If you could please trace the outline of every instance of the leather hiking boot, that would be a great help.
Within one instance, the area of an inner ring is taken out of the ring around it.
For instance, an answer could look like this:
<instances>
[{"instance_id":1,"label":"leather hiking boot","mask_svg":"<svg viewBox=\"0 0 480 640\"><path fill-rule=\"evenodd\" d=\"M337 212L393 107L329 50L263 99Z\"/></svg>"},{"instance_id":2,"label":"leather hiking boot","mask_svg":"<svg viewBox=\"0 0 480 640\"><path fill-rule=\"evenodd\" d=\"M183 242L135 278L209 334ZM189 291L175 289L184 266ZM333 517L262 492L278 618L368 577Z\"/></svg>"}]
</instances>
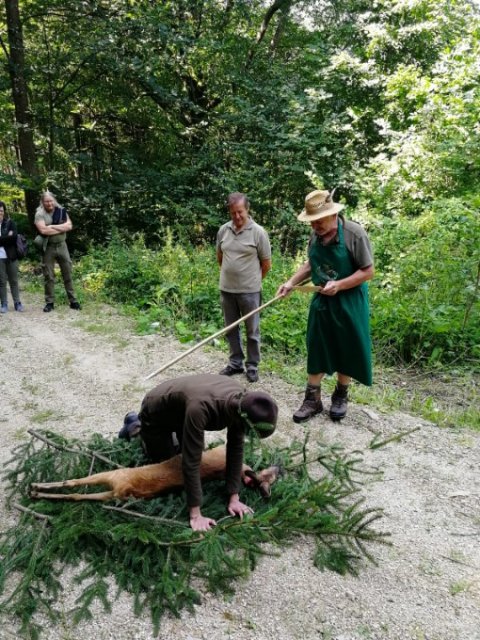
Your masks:
<instances>
[{"instance_id":1,"label":"leather hiking boot","mask_svg":"<svg viewBox=\"0 0 480 640\"><path fill-rule=\"evenodd\" d=\"M74 310L81 310L81 306L79 302L74 300L70 302L70 308Z\"/></svg>"},{"instance_id":2,"label":"leather hiking boot","mask_svg":"<svg viewBox=\"0 0 480 640\"><path fill-rule=\"evenodd\" d=\"M259 379L258 370L253 368L248 368L246 372L246 377L248 381L248 382L253 383L257 382Z\"/></svg>"},{"instance_id":3,"label":"leather hiking boot","mask_svg":"<svg viewBox=\"0 0 480 640\"><path fill-rule=\"evenodd\" d=\"M330 409L329 414L332 420L337 421L343 419L346 415L347 411L348 399L348 385L343 385L337 382L337 384L331 398L331 405Z\"/></svg>"},{"instance_id":4,"label":"leather hiking boot","mask_svg":"<svg viewBox=\"0 0 480 640\"><path fill-rule=\"evenodd\" d=\"M321 399L321 395L320 386L309 385L306 388L305 397L301 406L293 415L293 422L299 423L307 421L311 418L323 411L323 407Z\"/></svg>"},{"instance_id":5,"label":"leather hiking boot","mask_svg":"<svg viewBox=\"0 0 480 640\"><path fill-rule=\"evenodd\" d=\"M47 313L52 311L54 308L54 304L52 303L47 303L43 309L43 311Z\"/></svg>"}]
</instances>

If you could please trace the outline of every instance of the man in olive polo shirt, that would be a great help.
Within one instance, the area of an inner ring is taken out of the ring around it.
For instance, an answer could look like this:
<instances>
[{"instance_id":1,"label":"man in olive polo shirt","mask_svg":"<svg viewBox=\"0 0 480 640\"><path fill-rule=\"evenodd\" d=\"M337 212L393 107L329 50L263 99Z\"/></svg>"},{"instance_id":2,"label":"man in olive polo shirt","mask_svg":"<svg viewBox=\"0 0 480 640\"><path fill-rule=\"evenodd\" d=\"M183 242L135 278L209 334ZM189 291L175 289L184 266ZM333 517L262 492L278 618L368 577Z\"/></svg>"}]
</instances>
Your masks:
<instances>
[{"instance_id":1,"label":"man in olive polo shirt","mask_svg":"<svg viewBox=\"0 0 480 640\"><path fill-rule=\"evenodd\" d=\"M220 293L225 325L229 325L260 306L262 281L271 268L271 248L267 232L249 216L250 203L246 195L235 191L228 196L227 205L231 220L218 230L216 246L218 262L220 266ZM229 376L244 373L244 359L246 366L246 377L249 382L258 382L258 367L260 359L260 318L258 312L245 321L246 335L246 361L242 345L239 326L232 329L226 336L230 346L229 363L219 374Z\"/></svg>"}]
</instances>

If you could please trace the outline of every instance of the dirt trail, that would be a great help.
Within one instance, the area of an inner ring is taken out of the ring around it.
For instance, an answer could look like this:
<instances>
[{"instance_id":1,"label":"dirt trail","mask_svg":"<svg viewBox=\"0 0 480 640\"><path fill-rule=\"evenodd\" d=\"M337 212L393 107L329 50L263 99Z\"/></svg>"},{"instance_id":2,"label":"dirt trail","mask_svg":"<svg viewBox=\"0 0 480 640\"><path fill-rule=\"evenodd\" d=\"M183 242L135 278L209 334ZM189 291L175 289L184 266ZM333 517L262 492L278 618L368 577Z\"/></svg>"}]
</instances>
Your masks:
<instances>
[{"instance_id":1,"label":"dirt trail","mask_svg":"<svg viewBox=\"0 0 480 640\"><path fill-rule=\"evenodd\" d=\"M323 415L304 426L293 424L290 413L300 401L301 391L262 371L261 381L254 386L270 392L280 403L280 432L273 437L277 444L302 437L308 428L311 439L342 443L347 450L365 450L366 462L382 470L382 477L363 488L368 504L385 509L382 529L392 532L392 546L375 548L378 566L366 564L358 577L345 577L314 569L310 542L301 539L278 558L264 558L249 580L238 585L235 597L225 600L207 593L193 615L184 613L180 619L164 618L160 638L191 640L317 640L480 640L480 434L440 428L402 413L383 415L361 406L352 405L346 420L336 425ZM134 336L128 321L109 308L87 307L79 313L62 306L44 315L40 296L24 296L25 314L10 312L0 318L0 354L3 365L0 388L2 446L0 452L2 466L9 458L12 447L28 436L28 427L47 428L73 438L94 431L114 437L128 409L137 409L145 392L164 378L194 372L217 372L225 362L219 352L201 349L158 377L145 383L145 376L186 349L172 338ZM62 601L65 617L49 628L49 640L93 639L150 640L153 636L148 616L135 618L129 598L124 594L115 602L112 615L105 614L100 607L93 621L72 628L67 613L74 603L76 593L69 573L64 574L65 593ZM376 450L366 449L375 432L384 438L416 427L420 429L402 440ZM1 529L16 521L17 514L6 510L0 487ZM18 637L13 621L1 621L0 639L5 640Z\"/></svg>"}]
</instances>

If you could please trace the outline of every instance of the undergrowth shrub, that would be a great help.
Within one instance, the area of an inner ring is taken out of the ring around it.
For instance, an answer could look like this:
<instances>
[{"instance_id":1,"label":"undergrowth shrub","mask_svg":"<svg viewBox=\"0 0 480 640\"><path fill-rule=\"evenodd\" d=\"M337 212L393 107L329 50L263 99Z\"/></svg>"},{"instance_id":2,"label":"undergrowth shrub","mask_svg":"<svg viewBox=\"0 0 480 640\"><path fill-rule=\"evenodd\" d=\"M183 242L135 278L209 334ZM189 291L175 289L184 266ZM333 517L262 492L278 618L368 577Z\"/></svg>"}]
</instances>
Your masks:
<instances>
[{"instance_id":1,"label":"undergrowth shrub","mask_svg":"<svg viewBox=\"0 0 480 640\"><path fill-rule=\"evenodd\" d=\"M434 366L458 360L472 362L480 356L479 296L480 260L478 245L480 225L477 209L479 203L450 199L439 200L419 218L378 218L369 231L375 253L376 275L370 284L372 336L376 360L385 363L411 363ZM81 261L77 269L87 292L102 299L125 305L136 318L140 332L173 332L184 342L201 339L224 327L218 289L219 269L213 247L175 244L169 235L157 251L146 247L143 237L139 235L128 245L116 236L105 250L92 249ZM306 354L305 335L310 295L294 292L286 299L277 301L262 312L261 329L264 355L287 362L303 362ZM293 257L274 250L273 268L264 281L263 302L273 299L280 283L289 278L305 259L304 252Z\"/></svg>"},{"instance_id":2,"label":"undergrowth shrub","mask_svg":"<svg viewBox=\"0 0 480 640\"><path fill-rule=\"evenodd\" d=\"M478 239L480 235L479 202L467 202L451 198L438 200L423 214L417 218L383 219L372 235L376 260L376 276L371 290L372 306L372 334L377 355L382 360L433 365L461 359L465 361L478 359L480 352L479 296L480 254Z\"/></svg>"}]
</instances>

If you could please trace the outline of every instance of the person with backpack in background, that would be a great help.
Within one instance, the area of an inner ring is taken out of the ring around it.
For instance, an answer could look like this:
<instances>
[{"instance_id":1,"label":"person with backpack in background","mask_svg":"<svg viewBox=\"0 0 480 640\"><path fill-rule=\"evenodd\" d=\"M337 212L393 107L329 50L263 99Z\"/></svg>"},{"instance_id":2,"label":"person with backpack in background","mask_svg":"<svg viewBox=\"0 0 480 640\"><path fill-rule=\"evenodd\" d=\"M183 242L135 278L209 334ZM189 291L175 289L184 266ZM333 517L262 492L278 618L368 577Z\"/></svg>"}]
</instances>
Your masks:
<instances>
[{"instance_id":1,"label":"person with backpack in background","mask_svg":"<svg viewBox=\"0 0 480 640\"><path fill-rule=\"evenodd\" d=\"M16 311L23 312L24 308L20 300L18 278L18 257L16 248L17 234L17 228L15 222L8 216L5 203L0 200L0 313L4 314L8 312L7 287L7 280L9 285L11 294L14 302L14 307Z\"/></svg>"},{"instance_id":2,"label":"person with backpack in background","mask_svg":"<svg viewBox=\"0 0 480 640\"><path fill-rule=\"evenodd\" d=\"M46 190L41 197L40 204L35 213L35 225L43 241L42 254L42 267L45 285L45 301L44 312L51 312L54 308L55 262L59 264L65 288L71 309L80 311L81 307L75 296L72 277L72 263L66 241L66 233L72 230L72 223L65 209L59 205L53 194Z\"/></svg>"}]
</instances>

